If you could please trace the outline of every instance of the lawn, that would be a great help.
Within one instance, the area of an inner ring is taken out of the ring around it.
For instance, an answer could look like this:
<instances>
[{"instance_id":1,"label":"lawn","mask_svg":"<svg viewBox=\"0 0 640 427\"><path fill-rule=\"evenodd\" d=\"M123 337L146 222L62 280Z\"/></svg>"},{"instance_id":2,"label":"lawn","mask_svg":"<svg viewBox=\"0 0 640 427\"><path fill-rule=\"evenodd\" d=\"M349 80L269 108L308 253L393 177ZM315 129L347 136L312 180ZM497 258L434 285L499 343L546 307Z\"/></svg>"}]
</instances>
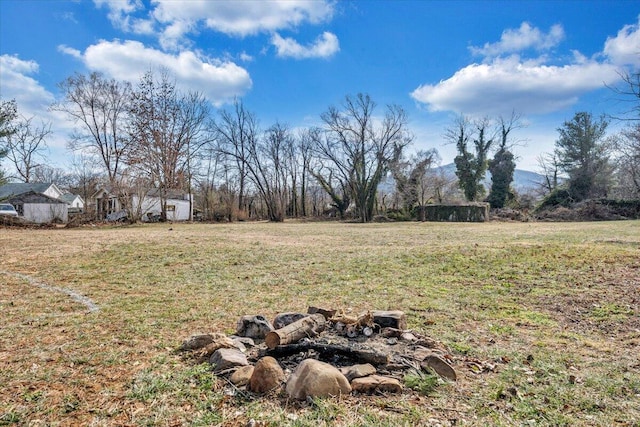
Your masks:
<instances>
[{"instance_id":1,"label":"lawn","mask_svg":"<svg viewBox=\"0 0 640 427\"><path fill-rule=\"evenodd\" d=\"M211 425L300 426L499 425L640 426L640 221L587 223L410 223L356 224L312 222L213 224L166 224L39 230L0 229L0 425ZM458 382L439 381L429 394L408 390L397 396L356 396L299 403L277 396L230 395L226 382L213 377L207 365L197 365L174 351L185 337L202 332L234 332L239 316L259 313L271 318L278 312L305 311L309 305L343 309L356 315L368 309L397 309L406 312L410 329L445 343L453 356ZM99 308L95 312L73 295L85 296Z\"/></svg>"}]
</instances>

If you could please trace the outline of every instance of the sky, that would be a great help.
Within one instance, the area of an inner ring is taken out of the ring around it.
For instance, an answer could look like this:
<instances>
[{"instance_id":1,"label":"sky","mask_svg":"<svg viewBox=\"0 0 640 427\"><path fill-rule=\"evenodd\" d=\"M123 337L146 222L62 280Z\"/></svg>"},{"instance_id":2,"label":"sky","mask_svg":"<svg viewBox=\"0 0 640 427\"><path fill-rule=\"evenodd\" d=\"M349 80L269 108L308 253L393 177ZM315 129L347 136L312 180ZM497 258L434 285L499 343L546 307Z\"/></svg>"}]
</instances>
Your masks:
<instances>
[{"instance_id":1,"label":"sky","mask_svg":"<svg viewBox=\"0 0 640 427\"><path fill-rule=\"evenodd\" d=\"M510 116L513 111L521 115L522 127L513 131L518 168L537 171L539 154L552 152L558 128L580 110L597 115L622 113L626 106L609 87L621 86L620 73L640 70L640 1L552 1L458 1L362 0L358 1L304 0L259 1L255 0L0 0L0 99L16 99L20 115L51 123L53 133L48 139L48 164L68 169L72 153L65 148L74 124L62 113L48 110L52 103L62 99L57 84L75 73L102 72L105 76L137 84L145 71L167 69L181 90L202 92L214 109L228 108L235 98L241 99L265 129L277 121L295 128L322 124L319 116L331 106L340 106L346 96L367 93L378 104L375 113L382 116L386 105L397 104L406 110L415 139L411 150L437 149L444 165L453 161L456 147L445 144L444 133L462 113L471 118ZM609 130L614 133L621 123L613 122Z\"/></svg>"}]
</instances>

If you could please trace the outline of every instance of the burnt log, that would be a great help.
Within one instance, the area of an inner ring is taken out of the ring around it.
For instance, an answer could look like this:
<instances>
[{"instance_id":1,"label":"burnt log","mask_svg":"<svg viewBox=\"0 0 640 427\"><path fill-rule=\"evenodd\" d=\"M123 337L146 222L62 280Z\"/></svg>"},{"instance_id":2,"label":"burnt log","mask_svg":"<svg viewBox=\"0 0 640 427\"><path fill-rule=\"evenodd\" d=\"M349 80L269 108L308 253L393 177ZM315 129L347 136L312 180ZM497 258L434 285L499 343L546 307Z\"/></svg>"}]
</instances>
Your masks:
<instances>
[{"instance_id":1,"label":"burnt log","mask_svg":"<svg viewBox=\"0 0 640 427\"><path fill-rule=\"evenodd\" d=\"M326 323L325 317L321 314L314 314L298 320L280 329L268 333L265 338L265 342L268 348L272 349L278 346L294 343L305 337L312 337L323 331Z\"/></svg>"},{"instance_id":2,"label":"burnt log","mask_svg":"<svg viewBox=\"0 0 640 427\"><path fill-rule=\"evenodd\" d=\"M381 328L389 327L401 330L407 330L406 316L404 312L400 311L374 311L370 314L372 314L374 323Z\"/></svg>"}]
</instances>

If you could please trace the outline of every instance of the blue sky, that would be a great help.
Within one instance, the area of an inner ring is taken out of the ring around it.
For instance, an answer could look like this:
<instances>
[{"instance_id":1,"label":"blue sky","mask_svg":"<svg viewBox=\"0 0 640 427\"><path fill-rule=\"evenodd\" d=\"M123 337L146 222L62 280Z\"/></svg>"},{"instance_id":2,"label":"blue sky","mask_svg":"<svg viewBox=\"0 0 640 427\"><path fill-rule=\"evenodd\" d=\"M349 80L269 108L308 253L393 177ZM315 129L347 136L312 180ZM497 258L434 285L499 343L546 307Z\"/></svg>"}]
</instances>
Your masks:
<instances>
[{"instance_id":1,"label":"blue sky","mask_svg":"<svg viewBox=\"0 0 640 427\"><path fill-rule=\"evenodd\" d=\"M265 128L278 120L295 127L319 124L319 115L349 94L368 93L376 102L381 115L386 104L399 104L408 112L415 139L413 149L438 148L444 164L453 161L455 147L443 145L444 131L460 113L474 117L508 115L514 110L522 115L525 126L513 135L524 143L515 148L519 168L537 170L536 156L552 150L559 126L579 111L618 113L624 107L604 84L617 85L620 72L640 69L640 1L412 1L395 0L330 1L84 0L0 0L0 98L17 100L20 114L52 122L54 133L48 141L50 164L66 168L71 155L64 147L74 125L63 116L46 108L60 96L56 85L74 72L87 73L94 71L136 84L144 71L166 66L182 89L201 91L216 108L224 108L235 97L240 97Z\"/></svg>"}]
</instances>

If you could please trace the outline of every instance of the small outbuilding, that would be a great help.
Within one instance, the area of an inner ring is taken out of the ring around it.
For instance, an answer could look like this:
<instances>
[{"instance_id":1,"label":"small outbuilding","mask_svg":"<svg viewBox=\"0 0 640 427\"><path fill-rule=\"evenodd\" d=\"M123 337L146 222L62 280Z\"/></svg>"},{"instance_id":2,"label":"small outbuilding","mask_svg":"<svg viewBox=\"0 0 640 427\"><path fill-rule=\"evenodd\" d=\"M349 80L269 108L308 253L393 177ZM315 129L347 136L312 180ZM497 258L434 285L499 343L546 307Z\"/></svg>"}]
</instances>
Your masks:
<instances>
[{"instance_id":1,"label":"small outbuilding","mask_svg":"<svg viewBox=\"0 0 640 427\"><path fill-rule=\"evenodd\" d=\"M9 197L6 201L14 206L19 215L26 220L36 223L66 223L68 220L68 207L67 203L59 199L47 196L47 195L33 191Z\"/></svg>"}]
</instances>

